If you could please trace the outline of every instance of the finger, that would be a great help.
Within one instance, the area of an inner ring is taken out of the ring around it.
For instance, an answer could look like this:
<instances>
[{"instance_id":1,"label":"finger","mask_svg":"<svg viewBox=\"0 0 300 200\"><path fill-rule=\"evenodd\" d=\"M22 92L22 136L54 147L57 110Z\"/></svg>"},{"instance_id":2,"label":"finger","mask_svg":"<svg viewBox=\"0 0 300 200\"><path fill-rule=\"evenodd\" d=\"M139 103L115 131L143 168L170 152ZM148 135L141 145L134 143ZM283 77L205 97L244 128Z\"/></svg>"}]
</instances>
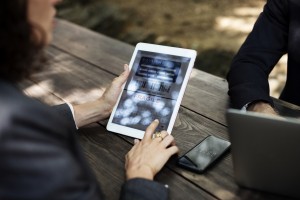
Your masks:
<instances>
[{"instance_id":1,"label":"finger","mask_svg":"<svg viewBox=\"0 0 300 200\"><path fill-rule=\"evenodd\" d=\"M134 145L138 144L140 141L139 139L134 139Z\"/></svg>"},{"instance_id":2,"label":"finger","mask_svg":"<svg viewBox=\"0 0 300 200\"><path fill-rule=\"evenodd\" d=\"M124 66L124 71L120 76L124 77L125 75L126 78L126 80L129 74L129 67L126 63Z\"/></svg>"},{"instance_id":3,"label":"finger","mask_svg":"<svg viewBox=\"0 0 300 200\"><path fill-rule=\"evenodd\" d=\"M167 131L161 131L161 136L163 140L166 136L168 136L169 135Z\"/></svg>"},{"instance_id":4,"label":"finger","mask_svg":"<svg viewBox=\"0 0 300 200\"><path fill-rule=\"evenodd\" d=\"M143 140L152 140L152 135L157 127L159 123L159 120L157 119L155 119L147 128L145 132L145 134Z\"/></svg>"},{"instance_id":5,"label":"finger","mask_svg":"<svg viewBox=\"0 0 300 200\"><path fill-rule=\"evenodd\" d=\"M179 148L176 146L172 146L168 148L165 152L166 154L169 158L173 155L179 153Z\"/></svg>"},{"instance_id":6,"label":"finger","mask_svg":"<svg viewBox=\"0 0 300 200\"><path fill-rule=\"evenodd\" d=\"M161 142L164 147L168 147L169 146L173 143L174 143L174 137L170 135L168 135L161 141L163 142Z\"/></svg>"},{"instance_id":7,"label":"finger","mask_svg":"<svg viewBox=\"0 0 300 200\"><path fill-rule=\"evenodd\" d=\"M162 132L157 132L152 135L156 137L152 138L156 141L160 142L169 134L165 131L160 131ZM159 133L158 135L156 134Z\"/></svg>"},{"instance_id":8,"label":"finger","mask_svg":"<svg viewBox=\"0 0 300 200\"><path fill-rule=\"evenodd\" d=\"M121 75L116 78L115 78L113 82L118 85L120 86L124 84L126 81L129 75L129 67L126 63L124 66L124 71Z\"/></svg>"},{"instance_id":9,"label":"finger","mask_svg":"<svg viewBox=\"0 0 300 200\"><path fill-rule=\"evenodd\" d=\"M160 142L164 139L162 137L155 137L151 139L154 141ZM155 134L155 133L154 132L154 134Z\"/></svg>"},{"instance_id":10,"label":"finger","mask_svg":"<svg viewBox=\"0 0 300 200\"><path fill-rule=\"evenodd\" d=\"M129 72L129 68L128 64L124 64L124 72Z\"/></svg>"},{"instance_id":11,"label":"finger","mask_svg":"<svg viewBox=\"0 0 300 200\"><path fill-rule=\"evenodd\" d=\"M130 155L138 148L140 141L141 140L135 139L134 138L134 143L129 152L127 153Z\"/></svg>"}]
</instances>

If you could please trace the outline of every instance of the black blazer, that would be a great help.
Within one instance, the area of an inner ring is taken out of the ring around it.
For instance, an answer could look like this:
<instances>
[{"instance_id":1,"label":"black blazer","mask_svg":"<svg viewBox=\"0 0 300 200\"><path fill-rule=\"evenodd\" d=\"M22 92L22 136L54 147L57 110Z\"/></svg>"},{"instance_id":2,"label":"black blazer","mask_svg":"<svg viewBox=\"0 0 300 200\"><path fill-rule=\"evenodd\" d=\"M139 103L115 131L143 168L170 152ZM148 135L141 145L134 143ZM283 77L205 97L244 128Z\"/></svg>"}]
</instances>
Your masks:
<instances>
[{"instance_id":1,"label":"black blazer","mask_svg":"<svg viewBox=\"0 0 300 200\"><path fill-rule=\"evenodd\" d=\"M271 71L283 54L288 53L288 63L287 82L281 94L280 98L293 104L300 105L300 46L300 0L268 0L252 31L233 60L231 68L227 76L229 84L229 94L231 98L232 106L236 108L240 108L250 102L257 100L262 100L268 102L273 105L273 102L269 95L269 91L268 76Z\"/></svg>"},{"instance_id":2,"label":"black blazer","mask_svg":"<svg viewBox=\"0 0 300 200\"><path fill-rule=\"evenodd\" d=\"M19 89L12 84L0 79L0 199L10 200L14 199L43 200L49 199L69 200L73 199L84 200L95 200L103 199L102 193L92 172L86 162L75 136L76 129L72 114L69 107L65 104L53 107L49 107L24 95ZM123 186L120 199L167 199L168 193L167 189L161 184L155 182L142 179L134 179L126 182Z\"/></svg>"}]
</instances>

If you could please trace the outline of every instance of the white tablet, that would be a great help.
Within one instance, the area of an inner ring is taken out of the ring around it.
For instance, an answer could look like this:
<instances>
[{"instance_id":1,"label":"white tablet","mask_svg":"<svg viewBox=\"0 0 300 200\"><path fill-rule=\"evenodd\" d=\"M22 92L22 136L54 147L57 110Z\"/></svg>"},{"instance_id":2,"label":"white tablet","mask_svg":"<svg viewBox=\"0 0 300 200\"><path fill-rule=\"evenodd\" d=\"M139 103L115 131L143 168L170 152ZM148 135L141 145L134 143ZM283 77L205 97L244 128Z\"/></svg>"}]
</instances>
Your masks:
<instances>
[{"instance_id":1,"label":"white tablet","mask_svg":"<svg viewBox=\"0 0 300 200\"><path fill-rule=\"evenodd\" d=\"M166 130L171 133L190 74L192 70L197 53L193 50L143 43L139 43L136 47L129 65L130 70L130 74L121 94L113 110L107 125L107 130L136 138L142 139L145 131L148 126L153 120L158 119L160 123L156 131Z\"/></svg>"}]
</instances>

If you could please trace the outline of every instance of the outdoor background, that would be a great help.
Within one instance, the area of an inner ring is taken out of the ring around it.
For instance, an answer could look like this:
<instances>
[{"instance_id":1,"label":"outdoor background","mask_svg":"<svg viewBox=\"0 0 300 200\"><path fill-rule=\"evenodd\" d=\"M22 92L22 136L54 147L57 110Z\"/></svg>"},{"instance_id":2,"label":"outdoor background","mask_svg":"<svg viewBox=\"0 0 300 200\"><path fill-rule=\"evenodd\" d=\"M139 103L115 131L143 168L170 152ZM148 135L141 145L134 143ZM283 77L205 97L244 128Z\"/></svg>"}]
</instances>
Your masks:
<instances>
[{"instance_id":1,"label":"outdoor background","mask_svg":"<svg viewBox=\"0 0 300 200\"><path fill-rule=\"evenodd\" d=\"M194 67L221 77L226 77L232 59L235 54L251 30L258 16L262 10L266 0L148 0L74 0L66 0L58 7L58 17L68 20L121 41L134 45L139 42L145 42L194 49L198 51L197 59ZM277 98L284 85L286 70L286 56L284 56L271 74L270 79L271 95Z\"/></svg>"}]
</instances>

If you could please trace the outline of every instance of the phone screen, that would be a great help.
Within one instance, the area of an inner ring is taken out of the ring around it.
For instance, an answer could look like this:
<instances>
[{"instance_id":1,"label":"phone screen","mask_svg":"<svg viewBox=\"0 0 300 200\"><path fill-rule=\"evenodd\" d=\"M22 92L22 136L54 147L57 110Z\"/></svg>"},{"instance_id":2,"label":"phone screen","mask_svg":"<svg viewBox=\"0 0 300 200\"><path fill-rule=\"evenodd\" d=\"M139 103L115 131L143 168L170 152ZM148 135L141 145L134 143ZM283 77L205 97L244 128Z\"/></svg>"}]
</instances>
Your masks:
<instances>
[{"instance_id":1,"label":"phone screen","mask_svg":"<svg viewBox=\"0 0 300 200\"><path fill-rule=\"evenodd\" d=\"M198 144L185 154L178 159L177 164L180 166L196 172L201 173L226 151L230 146L230 142L227 141L216 137L214 136L208 136Z\"/></svg>"}]
</instances>

